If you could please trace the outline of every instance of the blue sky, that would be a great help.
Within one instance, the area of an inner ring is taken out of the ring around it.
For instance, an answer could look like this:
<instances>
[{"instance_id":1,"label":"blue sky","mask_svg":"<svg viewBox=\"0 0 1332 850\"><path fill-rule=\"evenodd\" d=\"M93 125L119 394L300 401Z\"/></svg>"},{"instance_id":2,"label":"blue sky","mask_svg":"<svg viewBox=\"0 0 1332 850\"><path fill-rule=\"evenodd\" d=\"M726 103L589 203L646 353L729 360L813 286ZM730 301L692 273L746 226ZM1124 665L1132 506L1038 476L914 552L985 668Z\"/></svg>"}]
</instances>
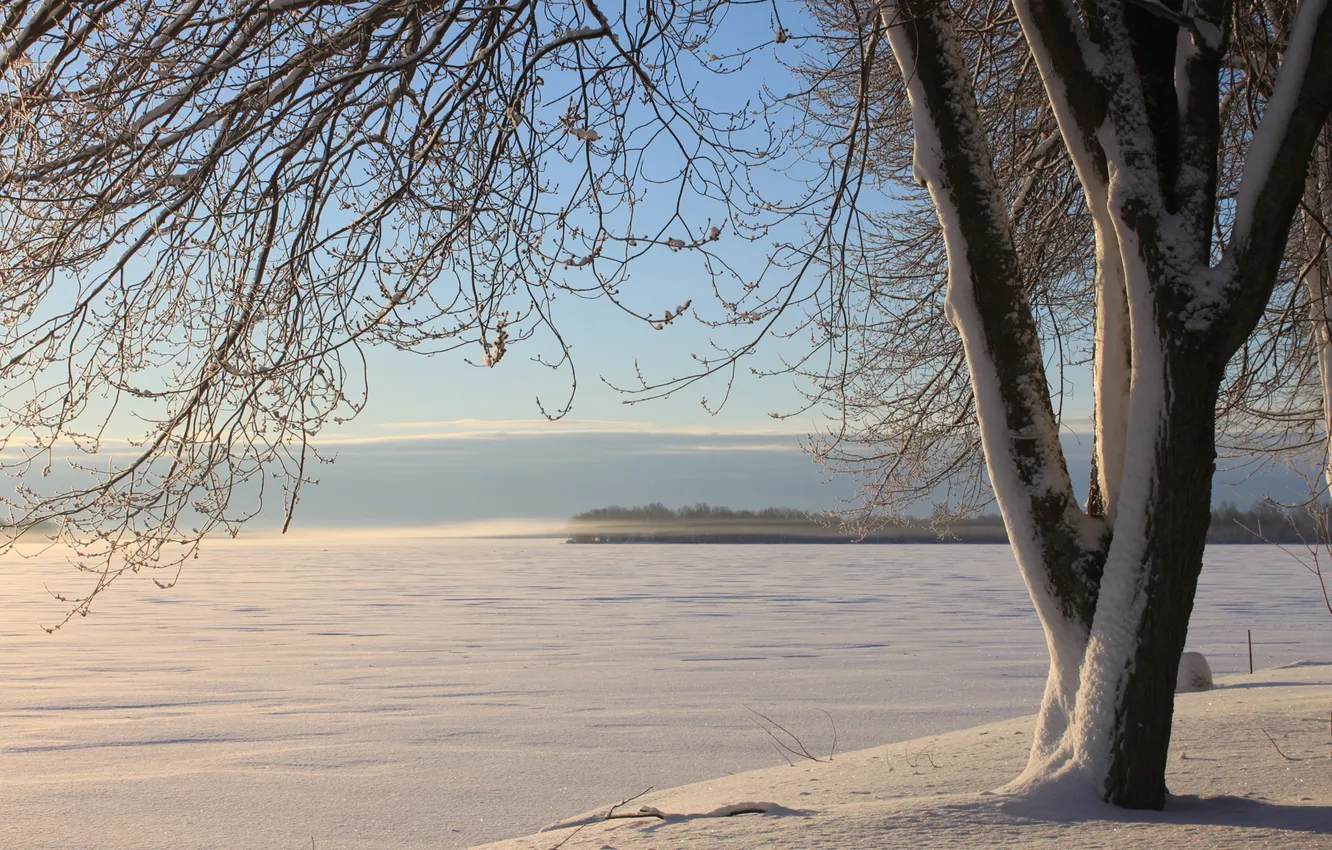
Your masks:
<instances>
[{"instance_id":1,"label":"blue sky","mask_svg":"<svg viewBox=\"0 0 1332 850\"><path fill-rule=\"evenodd\" d=\"M556 353L548 338L517 344L495 369L477 368L479 349L426 358L382 348L368 351L369 402L362 416L342 426L330 425L317 442L338 461L316 473L322 484L305 490L295 525L429 525L489 518L566 517L580 510L611 504L711 502L741 508L788 506L818 511L844 506L856 491L850 480L829 478L800 447L800 437L820 427L820 410L777 421L770 413L790 414L802 407L801 385L793 377L754 378L747 367L770 369L807 347L803 339L769 338L756 356L742 363L723 409L714 410L728 387L721 376L690 386L671 398L632 405L605 382L632 386L637 370L650 380L665 380L697 369L692 354L707 355L716 341L735 343L753 330L712 329L687 318L657 332L603 302L560 298L556 316L579 369L579 391L566 421L551 423L541 415L538 398L549 411L561 408L570 389L567 375L533 363L532 356ZM696 252L655 250L633 269L626 295L638 308L656 315L690 298L707 315L718 315ZM762 83L780 91L790 77L765 53L744 73L712 80L710 97L735 105L754 95ZM711 248L751 278L765 266L770 241L745 242L728 227ZM1078 426L1091 408L1088 374L1072 373L1072 395L1065 403L1066 421ZM1070 465L1080 490L1085 484L1087 442L1069 443ZM701 204L688 209L692 224L703 225L710 211ZM796 8L781 5L786 27L799 30ZM787 61L799 56L797 39L779 48ZM802 153L787 151L800 168L814 163ZM1260 481L1234 500L1246 502L1259 491ZM860 201L871 206L884 200L867 193Z\"/></svg>"},{"instance_id":2,"label":"blue sky","mask_svg":"<svg viewBox=\"0 0 1332 850\"><path fill-rule=\"evenodd\" d=\"M756 378L748 368L770 369L807 347L803 339L770 338L738 371L724 408L710 411L729 390L720 376L686 388L671 398L634 404L606 384L633 385L637 368L651 381L687 374L698 367L691 354L708 355L714 341L735 342L752 332L709 328L688 318L657 332L603 302L564 298L557 303L557 318L579 370L578 392L567 422L550 423L541 416L537 398L550 410L561 408L568 391L568 377L531 362L534 354L553 355L549 339L516 345L495 369L476 368L480 350L425 358L382 349L369 354L369 404L358 420L322 434L320 444L339 455L338 463L321 471L322 486L304 493L298 523L435 523L491 517L562 516L599 505L662 501L673 505L701 501L751 508L778 505L820 510L838 507L855 494L851 481L829 478L799 446L800 437L820 427L821 410L778 421L770 413L789 414L802 408L801 385L793 377ZM690 298L704 315L716 316L715 299L696 252L655 250L635 267L624 294L637 308L657 314ZM778 93L793 83L772 52L791 62L801 55L798 38L772 50L759 52L745 72L708 79L710 105L741 106L765 85ZM727 227L713 249L751 278L765 267L772 237L747 243ZM748 41L759 18L770 22L771 11L754 7L726 24ZM788 152L788 166L807 172L819 155ZM782 3L783 25L798 32L802 25L798 7ZM686 200L691 222L700 226L713 209ZM762 175L777 198L798 190ZM1090 396L1078 387L1073 404L1087 408ZM860 200L867 205L884 202L867 192ZM791 224L781 232L796 237Z\"/></svg>"}]
</instances>

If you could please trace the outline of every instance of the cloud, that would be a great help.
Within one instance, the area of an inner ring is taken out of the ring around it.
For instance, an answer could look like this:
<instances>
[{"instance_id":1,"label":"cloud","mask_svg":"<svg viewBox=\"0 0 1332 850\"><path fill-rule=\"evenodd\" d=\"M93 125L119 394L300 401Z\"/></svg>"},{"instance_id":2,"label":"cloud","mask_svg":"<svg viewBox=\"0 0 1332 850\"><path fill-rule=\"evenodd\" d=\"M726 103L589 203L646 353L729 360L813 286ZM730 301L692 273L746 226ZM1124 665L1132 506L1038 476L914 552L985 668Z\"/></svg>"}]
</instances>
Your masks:
<instances>
[{"instance_id":1,"label":"cloud","mask_svg":"<svg viewBox=\"0 0 1332 850\"><path fill-rule=\"evenodd\" d=\"M633 450L638 454L679 455L702 453L735 452L802 452L801 447L795 438L782 441L744 442L736 437L752 437L756 439L764 439L763 435L718 435L719 442L711 443L700 441L689 443L668 443L639 446Z\"/></svg>"},{"instance_id":2,"label":"cloud","mask_svg":"<svg viewBox=\"0 0 1332 850\"><path fill-rule=\"evenodd\" d=\"M249 544L278 544L308 545L313 542L337 543L438 539L567 537L571 532L568 518L549 517L502 517L416 525L390 526L317 527L303 528L298 525L284 534L275 527L247 527L235 538L219 538L218 542L227 546L243 546Z\"/></svg>"},{"instance_id":3,"label":"cloud","mask_svg":"<svg viewBox=\"0 0 1332 850\"><path fill-rule=\"evenodd\" d=\"M341 435L329 432L311 442L318 447L361 446L472 440L492 440L518 437L527 438L556 438L574 436L598 436L631 435L660 438L767 438L772 446L783 440L790 440L793 444L807 432L789 429L670 427L638 422L607 420L464 420L388 423L369 433Z\"/></svg>"}]
</instances>

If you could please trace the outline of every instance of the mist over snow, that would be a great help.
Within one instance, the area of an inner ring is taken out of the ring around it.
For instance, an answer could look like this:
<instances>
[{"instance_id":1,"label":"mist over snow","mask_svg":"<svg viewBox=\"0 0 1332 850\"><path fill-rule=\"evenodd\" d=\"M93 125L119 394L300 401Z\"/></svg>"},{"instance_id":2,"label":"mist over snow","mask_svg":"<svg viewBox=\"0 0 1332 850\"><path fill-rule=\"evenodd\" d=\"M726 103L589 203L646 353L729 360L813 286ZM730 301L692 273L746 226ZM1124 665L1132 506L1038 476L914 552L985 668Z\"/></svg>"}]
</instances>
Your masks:
<instances>
[{"instance_id":1,"label":"mist over snow","mask_svg":"<svg viewBox=\"0 0 1332 850\"><path fill-rule=\"evenodd\" d=\"M688 431L533 431L487 434L480 428L464 437L397 434L381 441L332 444L325 450L336 452L336 463L315 470L321 485L304 490L295 526L412 526L487 519L520 517L562 520L582 511L616 504L627 506L659 502L674 507L702 502L748 510L782 506L820 512L852 505L858 488L848 476L832 476L800 449L798 435L790 433L700 433ZM1214 503L1229 501L1244 507L1266 495L1297 502L1307 498L1304 480L1287 472L1268 470L1252 476L1245 467L1228 471L1223 461L1214 488ZM1063 440L1075 486L1084 494L1090 471L1090 438L1066 436ZM913 513L928 514L932 505L922 504Z\"/></svg>"},{"instance_id":2,"label":"mist over snow","mask_svg":"<svg viewBox=\"0 0 1332 850\"><path fill-rule=\"evenodd\" d=\"M816 513L857 507L858 484L849 476L829 474L801 446L801 432L764 430L710 431L617 421L456 420L375 426L349 435L332 430L317 442L318 451L333 463L311 463L308 472L319 484L303 488L292 531L300 532L353 528L429 528L434 536L560 535L568 518L584 511L613 505L633 506L659 502L673 508L702 502L739 509L789 507ZM1232 502L1243 508L1267 495L1293 504L1307 500L1308 487L1302 477L1281 469L1258 469L1222 459L1214 484L1213 503ZM1062 440L1075 488L1084 498L1090 471L1091 437L1067 433ZM264 511L247 526L247 535L281 526L280 500L270 492ZM66 486L74 478L58 458L48 481ZM909 513L929 516L934 505L923 501ZM237 497L243 500L254 487L242 484Z\"/></svg>"}]
</instances>

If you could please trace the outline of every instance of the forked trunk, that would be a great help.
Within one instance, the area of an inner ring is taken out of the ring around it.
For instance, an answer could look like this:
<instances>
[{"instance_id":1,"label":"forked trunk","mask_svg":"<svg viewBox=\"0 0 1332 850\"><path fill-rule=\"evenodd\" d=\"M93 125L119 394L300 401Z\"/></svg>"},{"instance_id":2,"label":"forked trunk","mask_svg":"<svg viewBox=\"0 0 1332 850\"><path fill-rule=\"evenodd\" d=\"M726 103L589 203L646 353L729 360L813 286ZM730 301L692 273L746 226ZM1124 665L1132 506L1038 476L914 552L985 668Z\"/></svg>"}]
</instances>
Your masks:
<instances>
[{"instance_id":1,"label":"forked trunk","mask_svg":"<svg viewBox=\"0 0 1332 850\"><path fill-rule=\"evenodd\" d=\"M1131 414L1134 424L1127 446L1118 520L1107 557L1091 628L1074 660L1076 694L1069 696L1068 670L1054 664L1028 768L1009 790L1021 792L1052 784L1079 783L1110 803L1127 808L1161 809L1166 799L1165 775L1177 674L1200 571L1209 521L1214 450L1215 405L1222 365L1212 340L1175 332L1175 345L1144 348L1137 360L1137 397ZM1042 741L1041 730L1054 724L1066 706L1071 706L1072 719L1059 742ZM1050 650L1066 658L1074 653L1076 644L1052 645Z\"/></svg>"},{"instance_id":2,"label":"forked trunk","mask_svg":"<svg viewBox=\"0 0 1332 850\"><path fill-rule=\"evenodd\" d=\"M942 226L949 267L948 312L965 345L988 470L1025 581L1045 629L1053 662L1028 768L1010 790L1071 783L1123 808L1162 808L1166 799L1165 774L1177 673L1202 563L1215 459L1215 404L1226 362L1254 328L1272 291L1315 136L1332 108L1332 63L1313 60L1332 53L1332 15L1325 0L1304 0L1270 105L1253 138L1221 262L1212 247L1220 131L1216 107L1228 28L1220 0L1204 0L1189 12L1198 26L1187 33L1152 8L1118 7L1083 18L1070 3L1018 0L1017 9L1097 223L1097 506L1084 512L1077 504L1064 462L1044 371L1044 356L1002 194L996 185L963 50L953 30L951 5L933 0L898 0L880 5L881 20L907 86L916 138L915 174L928 188Z\"/></svg>"}]
</instances>

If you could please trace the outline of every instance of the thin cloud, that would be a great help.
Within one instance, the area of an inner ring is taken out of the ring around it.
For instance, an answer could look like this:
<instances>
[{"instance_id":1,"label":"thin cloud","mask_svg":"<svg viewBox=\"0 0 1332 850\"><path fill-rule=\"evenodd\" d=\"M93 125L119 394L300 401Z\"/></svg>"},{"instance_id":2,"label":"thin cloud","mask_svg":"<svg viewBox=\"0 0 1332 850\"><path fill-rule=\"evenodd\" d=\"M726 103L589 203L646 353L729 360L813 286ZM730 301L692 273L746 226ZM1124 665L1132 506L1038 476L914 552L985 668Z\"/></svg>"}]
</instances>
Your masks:
<instances>
[{"instance_id":1,"label":"thin cloud","mask_svg":"<svg viewBox=\"0 0 1332 850\"><path fill-rule=\"evenodd\" d=\"M752 442L735 442L732 435L722 435L729 438L727 442L650 445L636 448L635 454L676 455L694 454L702 452L802 452L800 444L795 440L786 441Z\"/></svg>"},{"instance_id":2,"label":"thin cloud","mask_svg":"<svg viewBox=\"0 0 1332 850\"><path fill-rule=\"evenodd\" d=\"M616 435L676 438L799 438L806 435L806 431L752 428L665 427L653 424L610 420L583 420L548 422L534 422L530 420L454 420L450 421L407 423L389 423L383 426L389 433L323 436L311 442L317 446L349 446L455 440L482 440L512 437L559 437L581 435ZM413 434L413 429L428 429Z\"/></svg>"},{"instance_id":3,"label":"thin cloud","mask_svg":"<svg viewBox=\"0 0 1332 850\"><path fill-rule=\"evenodd\" d=\"M619 420L580 419L536 420L529 419L513 420L486 420L470 418L451 420L395 422L384 423L378 427L393 429L419 429L423 428L473 430L484 428L506 430L516 428L550 428L573 429L593 428L617 430L639 430L650 429L655 427L649 423Z\"/></svg>"},{"instance_id":4,"label":"thin cloud","mask_svg":"<svg viewBox=\"0 0 1332 850\"><path fill-rule=\"evenodd\" d=\"M217 543L227 546L290 544L295 545L371 542L376 543L433 539L497 539L560 538L569 536L571 526L568 517L505 517L407 526L323 527L316 525L295 528L285 533L273 528L246 527L236 538L218 538Z\"/></svg>"}]
</instances>

